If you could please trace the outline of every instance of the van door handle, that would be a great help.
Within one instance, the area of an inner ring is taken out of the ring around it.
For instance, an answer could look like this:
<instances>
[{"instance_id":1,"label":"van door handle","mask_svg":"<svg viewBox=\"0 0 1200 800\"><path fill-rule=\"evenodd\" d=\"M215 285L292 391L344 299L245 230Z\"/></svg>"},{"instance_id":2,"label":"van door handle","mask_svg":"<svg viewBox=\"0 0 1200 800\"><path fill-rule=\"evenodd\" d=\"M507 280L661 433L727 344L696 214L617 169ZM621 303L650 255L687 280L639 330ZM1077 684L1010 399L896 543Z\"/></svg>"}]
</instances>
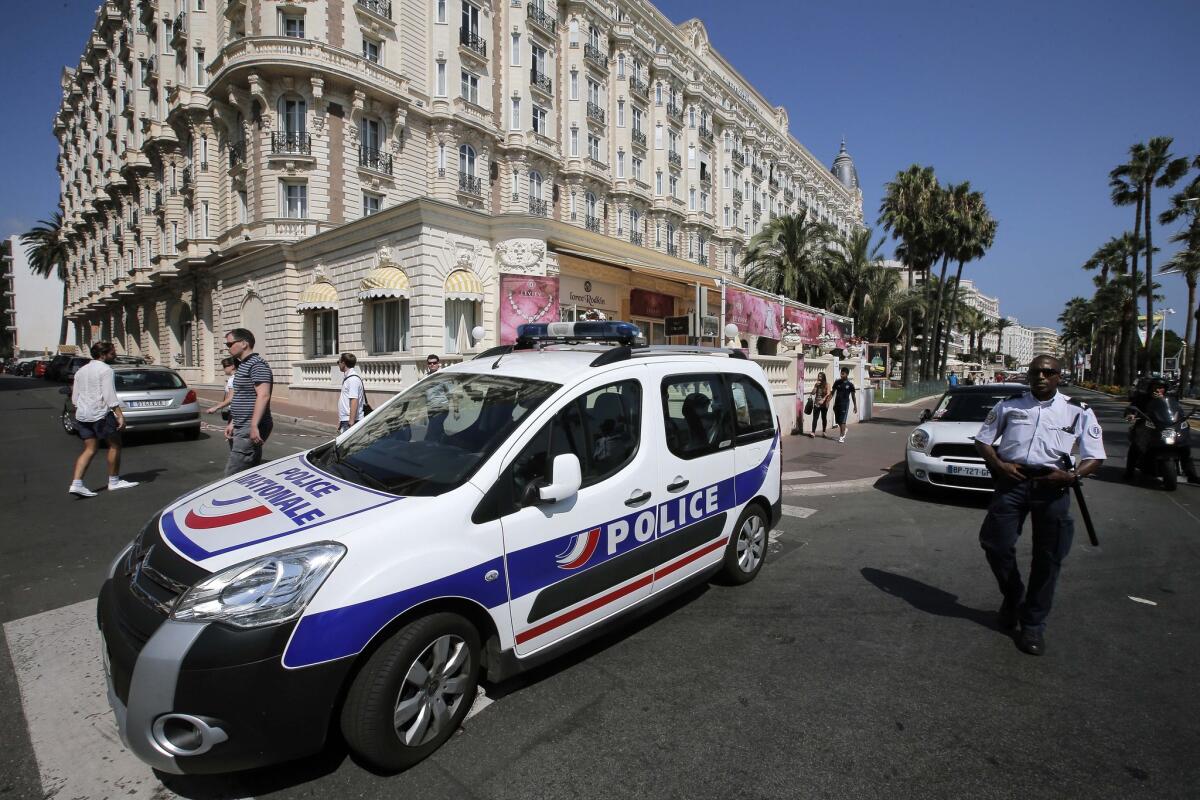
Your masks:
<instances>
[{"instance_id":1,"label":"van door handle","mask_svg":"<svg viewBox=\"0 0 1200 800\"><path fill-rule=\"evenodd\" d=\"M647 491L638 494L634 494L625 501L625 505L632 507L640 506L651 498L651 492Z\"/></svg>"},{"instance_id":2,"label":"van door handle","mask_svg":"<svg viewBox=\"0 0 1200 800\"><path fill-rule=\"evenodd\" d=\"M671 492L677 492L685 488L689 485L689 480L677 476L676 481L667 486L667 490Z\"/></svg>"}]
</instances>

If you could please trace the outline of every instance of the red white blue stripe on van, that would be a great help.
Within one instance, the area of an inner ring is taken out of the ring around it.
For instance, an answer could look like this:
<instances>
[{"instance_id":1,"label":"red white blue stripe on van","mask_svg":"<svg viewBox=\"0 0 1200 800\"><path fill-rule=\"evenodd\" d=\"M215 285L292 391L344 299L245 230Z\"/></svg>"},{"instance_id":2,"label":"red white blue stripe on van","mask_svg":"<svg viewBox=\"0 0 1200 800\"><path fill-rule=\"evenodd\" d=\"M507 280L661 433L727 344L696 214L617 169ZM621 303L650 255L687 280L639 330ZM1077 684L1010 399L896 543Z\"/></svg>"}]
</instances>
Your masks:
<instances>
[{"instance_id":1,"label":"red white blue stripe on van","mask_svg":"<svg viewBox=\"0 0 1200 800\"><path fill-rule=\"evenodd\" d=\"M511 586L514 599L583 577L621 556L642 560L646 567L628 583L615 582L598 588L580 605L529 621L529 627L515 632L518 643L532 640L599 609L724 547L728 540L723 534L723 519L759 494L779 445L778 433L763 461L754 468L680 498L675 498L648 510L577 531L508 555L508 576L504 558L496 558L429 583L353 605L305 616L298 622L282 659L286 668L300 668L358 654L390 622L417 605L441 597L465 598L491 610L509 601L506 587ZM601 529L585 568L572 572L560 569L559 557L574 551L582 534L585 542L576 560L588 552L592 531ZM628 520L651 512L655 525L653 535L638 542L636 523ZM616 546L611 556L607 551L605 530L622 521L630 524L627 531L618 524L612 535ZM484 575L494 569L501 575L499 580L484 581ZM659 530L659 520L675 522L669 531ZM544 560L542 566L533 566L537 558Z\"/></svg>"}]
</instances>

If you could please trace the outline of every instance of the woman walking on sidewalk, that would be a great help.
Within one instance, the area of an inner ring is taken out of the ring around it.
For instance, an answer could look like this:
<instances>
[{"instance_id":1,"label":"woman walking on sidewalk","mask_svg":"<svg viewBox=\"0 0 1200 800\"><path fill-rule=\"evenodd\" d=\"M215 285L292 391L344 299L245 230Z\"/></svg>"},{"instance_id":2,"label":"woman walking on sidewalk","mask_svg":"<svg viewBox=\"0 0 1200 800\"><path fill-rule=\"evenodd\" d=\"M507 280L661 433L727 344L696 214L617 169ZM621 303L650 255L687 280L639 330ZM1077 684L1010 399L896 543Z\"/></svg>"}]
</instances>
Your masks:
<instances>
[{"instance_id":1,"label":"woman walking on sidewalk","mask_svg":"<svg viewBox=\"0 0 1200 800\"><path fill-rule=\"evenodd\" d=\"M827 418L829 391L829 386L824 372L819 372L817 380L811 393L813 402L812 409L812 416L810 438L815 438L817 421L820 416L822 427L822 434L823 438L827 429Z\"/></svg>"}]
</instances>

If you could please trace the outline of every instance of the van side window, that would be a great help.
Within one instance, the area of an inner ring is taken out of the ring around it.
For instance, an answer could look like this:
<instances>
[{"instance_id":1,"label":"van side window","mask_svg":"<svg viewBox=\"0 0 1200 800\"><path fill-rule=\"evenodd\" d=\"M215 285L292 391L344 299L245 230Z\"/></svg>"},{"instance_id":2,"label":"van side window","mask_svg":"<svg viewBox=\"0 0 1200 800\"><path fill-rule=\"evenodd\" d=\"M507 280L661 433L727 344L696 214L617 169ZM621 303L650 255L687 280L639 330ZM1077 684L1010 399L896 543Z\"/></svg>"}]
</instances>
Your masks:
<instances>
[{"instance_id":1,"label":"van side window","mask_svg":"<svg viewBox=\"0 0 1200 800\"><path fill-rule=\"evenodd\" d=\"M769 401L765 392L757 382L747 376L733 376L730 384L738 442L774 436L773 417Z\"/></svg>"},{"instance_id":2,"label":"van side window","mask_svg":"<svg viewBox=\"0 0 1200 800\"><path fill-rule=\"evenodd\" d=\"M668 450L680 458L689 459L709 454L730 446L733 439L733 424L722 377L715 374L673 375L664 379L662 385L662 398Z\"/></svg>"}]
</instances>

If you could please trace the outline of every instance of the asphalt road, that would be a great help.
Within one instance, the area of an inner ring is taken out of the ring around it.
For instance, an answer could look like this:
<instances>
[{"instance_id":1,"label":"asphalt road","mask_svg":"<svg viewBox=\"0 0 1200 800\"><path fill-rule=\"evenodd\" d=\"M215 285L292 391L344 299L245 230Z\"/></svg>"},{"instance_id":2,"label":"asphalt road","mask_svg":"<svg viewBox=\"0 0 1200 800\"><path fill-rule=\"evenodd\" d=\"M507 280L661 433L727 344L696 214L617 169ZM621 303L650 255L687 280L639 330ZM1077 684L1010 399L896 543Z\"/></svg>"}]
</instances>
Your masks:
<instances>
[{"instance_id":1,"label":"asphalt road","mask_svg":"<svg viewBox=\"0 0 1200 800\"><path fill-rule=\"evenodd\" d=\"M1200 564L1200 488L1182 485L1175 494L1118 482L1125 442L1116 402L1098 400L1111 461L1085 486L1102 544L1094 550L1080 528L1063 574L1042 658L1027 657L991 625L999 597L976 540L985 505L979 497L909 498L897 476L859 492L785 498L809 516L786 516L763 573L746 587L705 586L536 671L487 690L492 703L435 755L404 775L379 776L361 767L335 745L319 758L231 777L201 779L160 776L171 791L186 797L622 798L627 797L1193 798L1200 783L1200 695L1195 685L1200 629L1194 577ZM0 550L0 621L6 622L88 599L95 593L109 560L153 510L221 470L223 445L218 436L195 442L148 442L128 449L125 474L146 482L134 490L81 502L65 496L69 464L79 445L56 429L57 396L43 384L0 378L0 418L4 418ZM0 726L0 797L42 797L32 742L22 723ZM0 710L6 720L21 720L12 666L0 645ZM269 455L282 455L321 440L281 425L269 445Z\"/></svg>"}]
</instances>

